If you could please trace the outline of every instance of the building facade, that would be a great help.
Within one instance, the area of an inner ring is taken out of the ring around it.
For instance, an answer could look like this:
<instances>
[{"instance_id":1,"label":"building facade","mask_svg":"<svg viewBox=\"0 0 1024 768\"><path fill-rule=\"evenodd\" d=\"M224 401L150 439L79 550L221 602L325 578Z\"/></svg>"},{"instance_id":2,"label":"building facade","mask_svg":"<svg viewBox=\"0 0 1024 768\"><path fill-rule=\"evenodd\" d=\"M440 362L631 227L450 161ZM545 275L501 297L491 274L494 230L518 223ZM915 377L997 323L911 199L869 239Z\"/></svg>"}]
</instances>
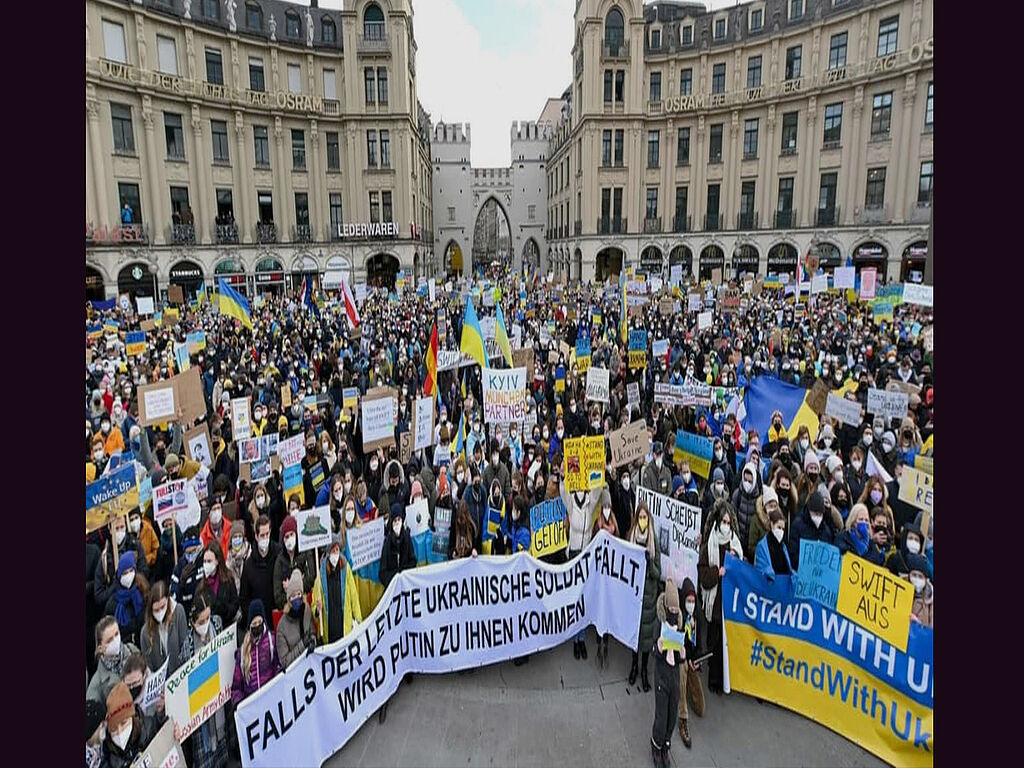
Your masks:
<instances>
[{"instance_id":1,"label":"building facade","mask_svg":"<svg viewBox=\"0 0 1024 768\"><path fill-rule=\"evenodd\" d=\"M523 121L512 123L510 134L512 163L506 168L473 168L470 161L471 137L470 124L439 123L433 126L430 144L433 160L434 239L439 257L438 271L443 274L472 274L475 233L488 202L494 200L508 224L508 243L500 251L510 253L514 267L519 270L525 260L544 271L548 268L544 218L547 200L546 155L555 130L550 122Z\"/></svg>"},{"instance_id":2,"label":"building facade","mask_svg":"<svg viewBox=\"0 0 1024 768\"><path fill-rule=\"evenodd\" d=\"M295 286L307 275L329 288L342 279L390 284L400 269L413 276L433 274L430 119L417 100L412 3L408 0L358 0L341 12L268 0L86 0L86 290L90 299L126 294L163 296L171 283L181 285L187 294L222 277L243 293L274 292Z\"/></svg>"},{"instance_id":3,"label":"building facade","mask_svg":"<svg viewBox=\"0 0 1024 768\"><path fill-rule=\"evenodd\" d=\"M742 272L793 274L807 252L816 252L827 271L852 259L855 267L875 266L887 280L921 280L927 251L933 174L933 2L929 0L760 0L713 12L698 3L630 0L578 0L574 17L573 74L568 117L559 124L549 150L548 237L554 269L572 279L603 280L626 266L667 277L673 265L704 280L720 269L726 279Z\"/></svg>"}]
</instances>

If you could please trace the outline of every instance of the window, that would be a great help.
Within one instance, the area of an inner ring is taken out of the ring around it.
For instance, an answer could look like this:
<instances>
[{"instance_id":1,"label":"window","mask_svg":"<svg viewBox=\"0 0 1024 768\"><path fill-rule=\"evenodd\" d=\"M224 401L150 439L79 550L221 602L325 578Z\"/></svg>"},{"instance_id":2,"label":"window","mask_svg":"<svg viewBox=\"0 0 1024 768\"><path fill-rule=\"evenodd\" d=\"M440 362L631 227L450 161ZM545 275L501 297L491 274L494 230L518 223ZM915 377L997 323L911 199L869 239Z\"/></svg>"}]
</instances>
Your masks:
<instances>
[{"instance_id":1,"label":"window","mask_svg":"<svg viewBox=\"0 0 1024 768\"><path fill-rule=\"evenodd\" d=\"M265 85L263 64L262 59L250 57L249 64L250 90L260 92L265 91Z\"/></svg>"},{"instance_id":2,"label":"window","mask_svg":"<svg viewBox=\"0 0 1024 768\"><path fill-rule=\"evenodd\" d=\"M829 61L828 67L830 70L842 67L846 65L847 52L848 32L843 32L831 36L830 40Z\"/></svg>"},{"instance_id":3,"label":"window","mask_svg":"<svg viewBox=\"0 0 1024 768\"><path fill-rule=\"evenodd\" d=\"M381 193L382 201L382 222L390 222L393 220L392 199L392 191L384 191Z\"/></svg>"},{"instance_id":4,"label":"window","mask_svg":"<svg viewBox=\"0 0 1024 768\"><path fill-rule=\"evenodd\" d=\"M367 133L367 162L369 168L377 168L377 133L373 130L369 130Z\"/></svg>"},{"instance_id":5,"label":"window","mask_svg":"<svg viewBox=\"0 0 1024 768\"><path fill-rule=\"evenodd\" d=\"M226 121L216 120L211 120L211 129L213 160L216 163L229 163L229 147L227 125Z\"/></svg>"},{"instance_id":6,"label":"window","mask_svg":"<svg viewBox=\"0 0 1024 768\"><path fill-rule=\"evenodd\" d=\"M135 183L130 183L118 182L119 207L123 208L126 202L133 213L132 218L133 223L141 223L142 221L140 196L139 191L139 185Z\"/></svg>"},{"instance_id":7,"label":"window","mask_svg":"<svg viewBox=\"0 0 1024 768\"><path fill-rule=\"evenodd\" d=\"M726 34L726 18L720 18L714 21L714 38L717 40L723 39Z\"/></svg>"},{"instance_id":8,"label":"window","mask_svg":"<svg viewBox=\"0 0 1024 768\"><path fill-rule=\"evenodd\" d=\"M753 159L757 158L758 142L759 118L754 118L745 120L744 127L744 159Z\"/></svg>"},{"instance_id":9,"label":"window","mask_svg":"<svg viewBox=\"0 0 1024 768\"><path fill-rule=\"evenodd\" d=\"M899 19L897 15L879 21L879 29L877 51L877 57L887 56L896 52L897 46Z\"/></svg>"},{"instance_id":10,"label":"window","mask_svg":"<svg viewBox=\"0 0 1024 768\"><path fill-rule=\"evenodd\" d=\"M296 225L309 227L308 193L295 193L295 209Z\"/></svg>"},{"instance_id":11,"label":"window","mask_svg":"<svg viewBox=\"0 0 1024 768\"><path fill-rule=\"evenodd\" d=\"M251 30L262 30L263 26L263 17L261 7L254 3L246 3L246 25Z\"/></svg>"},{"instance_id":12,"label":"window","mask_svg":"<svg viewBox=\"0 0 1024 768\"><path fill-rule=\"evenodd\" d=\"M300 129L291 129L291 139L293 170L305 170L306 166L306 158L305 147L304 130Z\"/></svg>"},{"instance_id":13,"label":"window","mask_svg":"<svg viewBox=\"0 0 1024 768\"><path fill-rule=\"evenodd\" d=\"M604 102L609 104L612 100L612 96L613 70L607 69L604 72Z\"/></svg>"},{"instance_id":14,"label":"window","mask_svg":"<svg viewBox=\"0 0 1024 768\"><path fill-rule=\"evenodd\" d=\"M683 166L689 165L690 135L690 127L678 128L677 145L677 166Z\"/></svg>"},{"instance_id":15,"label":"window","mask_svg":"<svg viewBox=\"0 0 1024 768\"><path fill-rule=\"evenodd\" d=\"M381 130L379 136L380 141L381 163L381 168L391 168L390 157L390 151L389 130Z\"/></svg>"},{"instance_id":16,"label":"window","mask_svg":"<svg viewBox=\"0 0 1024 768\"><path fill-rule=\"evenodd\" d=\"M648 149L647 166L650 168L655 168L659 166L660 162L660 131L657 130L648 132Z\"/></svg>"},{"instance_id":17,"label":"window","mask_svg":"<svg viewBox=\"0 0 1024 768\"><path fill-rule=\"evenodd\" d=\"M621 12L616 8L612 8L606 16L605 23L605 33L604 31L605 44L610 46L613 53L616 53L618 47L624 40L624 21Z\"/></svg>"},{"instance_id":18,"label":"window","mask_svg":"<svg viewBox=\"0 0 1024 768\"><path fill-rule=\"evenodd\" d=\"M288 64L287 69L288 87L290 93L302 93L301 80L301 67L296 64Z\"/></svg>"},{"instance_id":19,"label":"window","mask_svg":"<svg viewBox=\"0 0 1024 768\"><path fill-rule=\"evenodd\" d=\"M725 92L726 66L725 62L713 65L712 88L712 93L716 94Z\"/></svg>"},{"instance_id":20,"label":"window","mask_svg":"<svg viewBox=\"0 0 1024 768\"><path fill-rule=\"evenodd\" d=\"M781 150L782 154L794 154L797 150L798 128L798 112L784 113L782 123L782 137Z\"/></svg>"},{"instance_id":21,"label":"window","mask_svg":"<svg viewBox=\"0 0 1024 768\"><path fill-rule=\"evenodd\" d=\"M253 126L255 158L255 166L262 168L269 168L271 164L268 137L268 130L266 126Z\"/></svg>"},{"instance_id":22,"label":"window","mask_svg":"<svg viewBox=\"0 0 1024 768\"><path fill-rule=\"evenodd\" d=\"M930 205L932 196L933 174L933 161L926 161L921 163L919 183L919 188L917 201L918 205Z\"/></svg>"},{"instance_id":23,"label":"window","mask_svg":"<svg viewBox=\"0 0 1024 768\"><path fill-rule=\"evenodd\" d=\"M170 186L170 199L172 214L172 221L175 213L178 218L174 223L187 223L187 216L190 210L188 190L187 187Z\"/></svg>"},{"instance_id":24,"label":"window","mask_svg":"<svg viewBox=\"0 0 1024 768\"><path fill-rule=\"evenodd\" d=\"M602 201L601 205L602 217L604 219L608 219L610 215L611 190L608 188L604 188L601 190L602 196Z\"/></svg>"},{"instance_id":25,"label":"window","mask_svg":"<svg viewBox=\"0 0 1024 768\"><path fill-rule=\"evenodd\" d=\"M793 204L794 178L790 177L786 178L780 178L778 192L778 205L777 209L779 213L788 214L792 214Z\"/></svg>"},{"instance_id":26,"label":"window","mask_svg":"<svg viewBox=\"0 0 1024 768\"><path fill-rule=\"evenodd\" d=\"M611 164L612 132L609 128L602 131L602 166L608 166Z\"/></svg>"},{"instance_id":27,"label":"window","mask_svg":"<svg viewBox=\"0 0 1024 768\"><path fill-rule=\"evenodd\" d=\"M624 129L616 129L614 137L614 164L617 166L622 166L624 161L623 159Z\"/></svg>"},{"instance_id":28,"label":"window","mask_svg":"<svg viewBox=\"0 0 1024 768\"><path fill-rule=\"evenodd\" d=\"M681 28L681 45L691 45L693 41L693 25L686 25Z\"/></svg>"},{"instance_id":29,"label":"window","mask_svg":"<svg viewBox=\"0 0 1024 768\"><path fill-rule=\"evenodd\" d=\"M833 146L838 145L841 139L842 117L843 107L842 103L838 103L825 106L824 119L824 132L823 141L826 146Z\"/></svg>"},{"instance_id":30,"label":"window","mask_svg":"<svg viewBox=\"0 0 1024 768\"><path fill-rule=\"evenodd\" d=\"M929 82L927 92L925 115L925 126L929 127L933 125L933 82Z\"/></svg>"},{"instance_id":31,"label":"window","mask_svg":"<svg viewBox=\"0 0 1024 768\"><path fill-rule=\"evenodd\" d=\"M336 75L335 70L325 68L323 71L323 83L324 97L325 99L336 100L337 98Z\"/></svg>"},{"instance_id":32,"label":"window","mask_svg":"<svg viewBox=\"0 0 1024 768\"><path fill-rule=\"evenodd\" d=\"M102 24L104 43L104 57L110 60L124 63L128 63L125 40L124 29L121 24L103 19Z\"/></svg>"},{"instance_id":33,"label":"window","mask_svg":"<svg viewBox=\"0 0 1024 768\"><path fill-rule=\"evenodd\" d=\"M455 222L455 215L456 209L452 206L448 206L448 222Z\"/></svg>"},{"instance_id":34,"label":"window","mask_svg":"<svg viewBox=\"0 0 1024 768\"><path fill-rule=\"evenodd\" d=\"M371 3L366 9L364 15L364 38L368 40L385 40L385 33L384 16L380 6L375 3Z\"/></svg>"},{"instance_id":35,"label":"window","mask_svg":"<svg viewBox=\"0 0 1024 768\"><path fill-rule=\"evenodd\" d=\"M329 211L331 231L340 235L342 220L342 196L338 193L330 193L329 198Z\"/></svg>"},{"instance_id":36,"label":"window","mask_svg":"<svg viewBox=\"0 0 1024 768\"><path fill-rule=\"evenodd\" d=\"M719 228L720 189L720 184L708 184L707 199L707 212L706 229L714 231Z\"/></svg>"},{"instance_id":37,"label":"window","mask_svg":"<svg viewBox=\"0 0 1024 768\"><path fill-rule=\"evenodd\" d=\"M113 136L114 153L134 155L135 150L131 111L130 106L112 103L110 105Z\"/></svg>"},{"instance_id":38,"label":"window","mask_svg":"<svg viewBox=\"0 0 1024 768\"><path fill-rule=\"evenodd\" d=\"M621 219L622 213L622 195L623 189L620 187L613 190L613 217L616 219Z\"/></svg>"},{"instance_id":39,"label":"window","mask_svg":"<svg viewBox=\"0 0 1024 768\"><path fill-rule=\"evenodd\" d=\"M174 39L158 35L157 38L158 70L163 73L173 75L178 75L176 52L176 47Z\"/></svg>"},{"instance_id":40,"label":"window","mask_svg":"<svg viewBox=\"0 0 1024 768\"><path fill-rule=\"evenodd\" d=\"M369 198L370 220L373 223L378 223L380 220L380 212L378 194L375 190L368 193Z\"/></svg>"},{"instance_id":41,"label":"window","mask_svg":"<svg viewBox=\"0 0 1024 768\"><path fill-rule=\"evenodd\" d=\"M821 184L819 198L819 211L824 211L831 212L834 216L834 212L836 201L837 175L835 172L821 174Z\"/></svg>"},{"instance_id":42,"label":"window","mask_svg":"<svg viewBox=\"0 0 1024 768\"><path fill-rule=\"evenodd\" d=\"M536 214L536 205L528 205L528 219L531 221L535 220Z\"/></svg>"},{"instance_id":43,"label":"window","mask_svg":"<svg viewBox=\"0 0 1024 768\"><path fill-rule=\"evenodd\" d=\"M223 77L222 60L220 51L212 49L205 49L206 73L206 79L208 83L223 85L224 82Z\"/></svg>"},{"instance_id":44,"label":"window","mask_svg":"<svg viewBox=\"0 0 1024 768\"><path fill-rule=\"evenodd\" d=\"M720 163L722 160L722 151L723 123L710 125L709 152L709 163Z\"/></svg>"},{"instance_id":45,"label":"window","mask_svg":"<svg viewBox=\"0 0 1024 768\"><path fill-rule=\"evenodd\" d=\"M324 18L321 22L321 35L323 43L336 43L336 27L334 21L329 18Z\"/></svg>"},{"instance_id":46,"label":"window","mask_svg":"<svg viewBox=\"0 0 1024 768\"><path fill-rule=\"evenodd\" d=\"M617 70L615 74L615 101L620 103L624 102L625 70Z\"/></svg>"},{"instance_id":47,"label":"window","mask_svg":"<svg viewBox=\"0 0 1024 768\"><path fill-rule=\"evenodd\" d=\"M800 18L803 14L803 0L790 0L789 7L789 19L795 19Z\"/></svg>"},{"instance_id":48,"label":"window","mask_svg":"<svg viewBox=\"0 0 1024 768\"><path fill-rule=\"evenodd\" d=\"M327 171L340 171L340 161L339 134L336 132L326 132L327 158Z\"/></svg>"},{"instance_id":49,"label":"window","mask_svg":"<svg viewBox=\"0 0 1024 768\"><path fill-rule=\"evenodd\" d=\"M166 154L168 158L179 159L184 159L185 153L181 116L177 114L164 113L165 132Z\"/></svg>"},{"instance_id":50,"label":"window","mask_svg":"<svg viewBox=\"0 0 1024 768\"><path fill-rule=\"evenodd\" d=\"M286 35L289 37L298 38L301 34L299 15L291 11L287 11L285 15L286 17Z\"/></svg>"},{"instance_id":51,"label":"window","mask_svg":"<svg viewBox=\"0 0 1024 768\"><path fill-rule=\"evenodd\" d=\"M203 0L202 7L203 16L208 19L215 20L219 20L220 15L219 10L220 5L219 0Z\"/></svg>"},{"instance_id":52,"label":"window","mask_svg":"<svg viewBox=\"0 0 1024 768\"><path fill-rule=\"evenodd\" d=\"M650 95L649 100L653 102L657 102L661 100L661 72L652 72L650 76Z\"/></svg>"},{"instance_id":53,"label":"window","mask_svg":"<svg viewBox=\"0 0 1024 768\"><path fill-rule=\"evenodd\" d=\"M645 218L649 220L658 218L658 187L648 187L646 191L646 213Z\"/></svg>"},{"instance_id":54,"label":"window","mask_svg":"<svg viewBox=\"0 0 1024 768\"><path fill-rule=\"evenodd\" d=\"M752 225L752 219L754 211L755 201L756 182L752 180L742 181L741 190L740 210L741 218L741 223L744 228L750 228Z\"/></svg>"},{"instance_id":55,"label":"window","mask_svg":"<svg viewBox=\"0 0 1024 768\"><path fill-rule=\"evenodd\" d=\"M757 31L761 29L763 25L763 9L758 9L751 11L749 27L750 31Z\"/></svg>"},{"instance_id":56,"label":"window","mask_svg":"<svg viewBox=\"0 0 1024 768\"><path fill-rule=\"evenodd\" d=\"M386 68L380 67L377 70L378 104L388 104L388 74Z\"/></svg>"},{"instance_id":57,"label":"window","mask_svg":"<svg viewBox=\"0 0 1024 768\"><path fill-rule=\"evenodd\" d=\"M886 174L886 167L868 169L865 205L865 209L880 209L883 205Z\"/></svg>"},{"instance_id":58,"label":"window","mask_svg":"<svg viewBox=\"0 0 1024 768\"><path fill-rule=\"evenodd\" d=\"M801 44L787 49L786 56L786 65L785 80L792 80L801 77L802 48Z\"/></svg>"},{"instance_id":59,"label":"window","mask_svg":"<svg viewBox=\"0 0 1024 768\"><path fill-rule=\"evenodd\" d=\"M762 61L762 57L758 55L748 57L747 84L747 88L755 88L761 85Z\"/></svg>"},{"instance_id":60,"label":"window","mask_svg":"<svg viewBox=\"0 0 1024 768\"><path fill-rule=\"evenodd\" d=\"M258 210L259 222L265 224L272 224L274 220L272 197L271 191L258 191Z\"/></svg>"},{"instance_id":61,"label":"window","mask_svg":"<svg viewBox=\"0 0 1024 768\"><path fill-rule=\"evenodd\" d=\"M676 228L678 232L678 225L684 221L687 214L688 200L688 190L687 186L677 186L675 197L675 217L677 224Z\"/></svg>"},{"instance_id":62,"label":"window","mask_svg":"<svg viewBox=\"0 0 1024 768\"><path fill-rule=\"evenodd\" d=\"M653 49L659 49L661 46L661 31L656 29L651 31L651 40L650 47Z\"/></svg>"},{"instance_id":63,"label":"window","mask_svg":"<svg viewBox=\"0 0 1024 768\"><path fill-rule=\"evenodd\" d=\"M686 68L681 71L680 76L680 95L691 95L692 91L692 68Z\"/></svg>"},{"instance_id":64,"label":"window","mask_svg":"<svg viewBox=\"0 0 1024 768\"><path fill-rule=\"evenodd\" d=\"M375 77L373 68L364 68L365 102L368 105L375 103L376 95Z\"/></svg>"},{"instance_id":65,"label":"window","mask_svg":"<svg viewBox=\"0 0 1024 768\"><path fill-rule=\"evenodd\" d=\"M216 195L217 213L218 225L222 222L227 223L233 221L233 194L231 189L219 188L215 190Z\"/></svg>"},{"instance_id":66,"label":"window","mask_svg":"<svg viewBox=\"0 0 1024 768\"><path fill-rule=\"evenodd\" d=\"M885 92L887 93L877 94L873 97L873 102L871 126L871 134L872 138L885 137L889 135L891 126L892 92Z\"/></svg>"}]
</instances>

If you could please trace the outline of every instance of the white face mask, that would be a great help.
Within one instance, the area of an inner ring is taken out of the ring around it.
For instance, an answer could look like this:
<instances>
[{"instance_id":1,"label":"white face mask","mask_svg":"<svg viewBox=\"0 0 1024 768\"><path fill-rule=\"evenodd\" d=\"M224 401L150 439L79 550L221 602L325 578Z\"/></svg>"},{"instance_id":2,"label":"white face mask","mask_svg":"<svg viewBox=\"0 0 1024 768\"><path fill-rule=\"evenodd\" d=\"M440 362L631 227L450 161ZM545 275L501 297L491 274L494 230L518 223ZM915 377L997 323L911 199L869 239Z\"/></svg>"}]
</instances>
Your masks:
<instances>
[{"instance_id":1,"label":"white face mask","mask_svg":"<svg viewBox=\"0 0 1024 768\"><path fill-rule=\"evenodd\" d=\"M925 585L926 581L924 577L919 577L911 576L910 580L914 587L916 592L921 592Z\"/></svg>"},{"instance_id":2,"label":"white face mask","mask_svg":"<svg viewBox=\"0 0 1024 768\"><path fill-rule=\"evenodd\" d=\"M659 470L662 468L663 464L663 460L661 456L659 456L655 458L655 462L656 466Z\"/></svg>"},{"instance_id":3,"label":"white face mask","mask_svg":"<svg viewBox=\"0 0 1024 768\"><path fill-rule=\"evenodd\" d=\"M392 527L395 536L397 537L401 535L402 529L402 522L401 517L394 522Z\"/></svg>"},{"instance_id":4,"label":"white face mask","mask_svg":"<svg viewBox=\"0 0 1024 768\"><path fill-rule=\"evenodd\" d=\"M805 450L809 447L809 439L807 438L804 438L800 439L799 443L802 449Z\"/></svg>"},{"instance_id":5,"label":"white face mask","mask_svg":"<svg viewBox=\"0 0 1024 768\"><path fill-rule=\"evenodd\" d=\"M784 529L780 528L776 528L771 531L776 540L781 543L784 535Z\"/></svg>"},{"instance_id":6,"label":"white face mask","mask_svg":"<svg viewBox=\"0 0 1024 768\"><path fill-rule=\"evenodd\" d=\"M266 554L269 548L269 538L258 538L258 547L261 554Z\"/></svg>"},{"instance_id":7,"label":"white face mask","mask_svg":"<svg viewBox=\"0 0 1024 768\"><path fill-rule=\"evenodd\" d=\"M917 554L921 551L921 546L920 542L916 539L910 539L908 538L906 542L906 547L909 552L913 554Z\"/></svg>"},{"instance_id":8,"label":"white face mask","mask_svg":"<svg viewBox=\"0 0 1024 768\"><path fill-rule=\"evenodd\" d=\"M329 560L332 567L335 568L337 567L340 559L340 553L334 552L329 555Z\"/></svg>"},{"instance_id":9,"label":"white face mask","mask_svg":"<svg viewBox=\"0 0 1024 768\"><path fill-rule=\"evenodd\" d=\"M212 576L216 570L216 562L208 562L204 561L203 565L203 569L204 575L208 578Z\"/></svg>"},{"instance_id":10,"label":"white face mask","mask_svg":"<svg viewBox=\"0 0 1024 768\"><path fill-rule=\"evenodd\" d=\"M721 449L715 449L714 453L716 460L722 460L723 456L723 450Z\"/></svg>"},{"instance_id":11,"label":"white face mask","mask_svg":"<svg viewBox=\"0 0 1024 768\"><path fill-rule=\"evenodd\" d=\"M556 433L559 439L563 438L564 434L564 429L560 428L556 431Z\"/></svg>"},{"instance_id":12,"label":"white face mask","mask_svg":"<svg viewBox=\"0 0 1024 768\"><path fill-rule=\"evenodd\" d=\"M345 482L343 488L344 486L344 493L347 494L351 492L351 488L352 484L351 482Z\"/></svg>"},{"instance_id":13,"label":"white face mask","mask_svg":"<svg viewBox=\"0 0 1024 768\"><path fill-rule=\"evenodd\" d=\"M266 497L262 495L256 497L256 503L257 507L261 509L266 506Z\"/></svg>"},{"instance_id":14,"label":"white face mask","mask_svg":"<svg viewBox=\"0 0 1024 768\"><path fill-rule=\"evenodd\" d=\"M122 529L118 529L115 533L116 540L119 546L122 545L126 536L126 531Z\"/></svg>"},{"instance_id":15,"label":"white face mask","mask_svg":"<svg viewBox=\"0 0 1024 768\"><path fill-rule=\"evenodd\" d=\"M612 511L610 507L604 507L602 511L603 511L603 516L606 521L610 519Z\"/></svg>"},{"instance_id":16,"label":"white face mask","mask_svg":"<svg viewBox=\"0 0 1024 768\"><path fill-rule=\"evenodd\" d=\"M195 626L195 631L199 637L206 637L210 624L208 620L207 622Z\"/></svg>"},{"instance_id":17,"label":"white face mask","mask_svg":"<svg viewBox=\"0 0 1024 768\"><path fill-rule=\"evenodd\" d=\"M688 600L685 603L685 608L688 614L693 614L695 607L695 602Z\"/></svg>"},{"instance_id":18,"label":"white face mask","mask_svg":"<svg viewBox=\"0 0 1024 768\"><path fill-rule=\"evenodd\" d=\"M135 570L131 570L124 573L120 578L120 584L125 588L129 588L133 584L135 576Z\"/></svg>"},{"instance_id":19,"label":"white face mask","mask_svg":"<svg viewBox=\"0 0 1024 768\"><path fill-rule=\"evenodd\" d=\"M370 461L370 467L371 471L376 471L378 467L379 463L376 459L374 459Z\"/></svg>"},{"instance_id":20,"label":"white face mask","mask_svg":"<svg viewBox=\"0 0 1024 768\"><path fill-rule=\"evenodd\" d=\"M355 517L355 509L350 508L345 511L345 520L347 525L351 525L354 521Z\"/></svg>"},{"instance_id":21,"label":"white face mask","mask_svg":"<svg viewBox=\"0 0 1024 768\"><path fill-rule=\"evenodd\" d=\"M842 468L836 469L833 473L833 477L836 482L842 483L844 478Z\"/></svg>"},{"instance_id":22,"label":"white face mask","mask_svg":"<svg viewBox=\"0 0 1024 768\"><path fill-rule=\"evenodd\" d=\"M724 483L720 482L716 482L714 485L716 493L721 494L724 492Z\"/></svg>"},{"instance_id":23,"label":"white face mask","mask_svg":"<svg viewBox=\"0 0 1024 768\"><path fill-rule=\"evenodd\" d=\"M210 513L209 522L214 526L219 526L222 520L222 508L214 508Z\"/></svg>"},{"instance_id":24,"label":"white face mask","mask_svg":"<svg viewBox=\"0 0 1024 768\"><path fill-rule=\"evenodd\" d=\"M754 490L754 482L745 479L742 481L742 485L745 492L750 493Z\"/></svg>"},{"instance_id":25,"label":"white face mask","mask_svg":"<svg viewBox=\"0 0 1024 768\"><path fill-rule=\"evenodd\" d=\"M112 739L119 749L124 750L132 734L133 720L129 719L125 728L115 734L111 734Z\"/></svg>"},{"instance_id":26,"label":"white face mask","mask_svg":"<svg viewBox=\"0 0 1024 768\"><path fill-rule=\"evenodd\" d=\"M873 433L866 433L863 437L863 441L866 446L870 446L873 441Z\"/></svg>"},{"instance_id":27,"label":"white face mask","mask_svg":"<svg viewBox=\"0 0 1024 768\"><path fill-rule=\"evenodd\" d=\"M457 478L457 482L461 484L462 483L464 482L465 477L465 473L463 472L458 472L456 476Z\"/></svg>"},{"instance_id":28,"label":"white face mask","mask_svg":"<svg viewBox=\"0 0 1024 768\"><path fill-rule=\"evenodd\" d=\"M817 529L820 525L823 520L823 515L817 514L811 514L810 516L813 524Z\"/></svg>"},{"instance_id":29,"label":"white face mask","mask_svg":"<svg viewBox=\"0 0 1024 768\"><path fill-rule=\"evenodd\" d=\"M861 469L862 463L860 460L853 460L852 462L851 460L851 465L854 470L855 471L859 471Z\"/></svg>"},{"instance_id":30,"label":"white face mask","mask_svg":"<svg viewBox=\"0 0 1024 768\"><path fill-rule=\"evenodd\" d=\"M294 551L296 539L295 535L288 534L284 539L284 543L285 547L288 552Z\"/></svg>"},{"instance_id":31,"label":"white face mask","mask_svg":"<svg viewBox=\"0 0 1024 768\"><path fill-rule=\"evenodd\" d=\"M119 655L121 648L121 641L120 634L117 634L106 646L104 652L105 655L109 657L115 657Z\"/></svg>"},{"instance_id":32,"label":"white face mask","mask_svg":"<svg viewBox=\"0 0 1024 768\"><path fill-rule=\"evenodd\" d=\"M337 489L334 493L334 497L337 502L341 502L344 497L344 493L341 489Z\"/></svg>"},{"instance_id":33,"label":"white face mask","mask_svg":"<svg viewBox=\"0 0 1024 768\"><path fill-rule=\"evenodd\" d=\"M630 486L630 477L627 475L622 478L622 487L628 491Z\"/></svg>"},{"instance_id":34,"label":"white face mask","mask_svg":"<svg viewBox=\"0 0 1024 768\"><path fill-rule=\"evenodd\" d=\"M153 610L153 618L158 624L162 622L167 612L167 607L165 606L164 608L158 611Z\"/></svg>"},{"instance_id":35,"label":"white face mask","mask_svg":"<svg viewBox=\"0 0 1024 768\"><path fill-rule=\"evenodd\" d=\"M721 536L724 538L729 539L731 535L731 526L726 523L722 523L719 528Z\"/></svg>"},{"instance_id":36,"label":"white face mask","mask_svg":"<svg viewBox=\"0 0 1024 768\"><path fill-rule=\"evenodd\" d=\"M133 534L138 534L141 529L141 519L137 519L129 522L129 528Z\"/></svg>"},{"instance_id":37,"label":"white face mask","mask_svg":"<svg viewBox=\"0 0 1024 768\"><path fill-rule=\"evenodd\" d=\"M684 483L685 484L689 484L689 483L691 479L691 473L689 472L684 472L681 476Z\"/></svg>"}]
</instances>

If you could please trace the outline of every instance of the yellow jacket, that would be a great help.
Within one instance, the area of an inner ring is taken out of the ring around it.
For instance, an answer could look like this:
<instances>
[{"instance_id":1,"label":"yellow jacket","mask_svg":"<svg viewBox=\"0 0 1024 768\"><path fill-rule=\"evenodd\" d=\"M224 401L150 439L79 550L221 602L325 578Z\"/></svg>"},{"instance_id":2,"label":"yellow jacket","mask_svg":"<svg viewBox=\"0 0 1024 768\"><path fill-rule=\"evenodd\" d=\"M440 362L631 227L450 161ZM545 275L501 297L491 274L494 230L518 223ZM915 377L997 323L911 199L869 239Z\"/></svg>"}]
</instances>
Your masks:
<instances>
[{"instance_id":1,"label":"yellow jacket","mask_svg":"<svg viewBox=\"0 0 1024 768\"><path fill-rule=\"evenodd\" d=\"M312 592L312 604L318 637L325 644L328 640L328 610L337 610L337 606L328 605L326 580L329 563L328 556L323 556L320 562L320 570L315 581ZM344 580L342 593L343 611L343 633L346 637L351 632L353 625L363 620L359 598L351 569L343 555L339 560L339 567L344 569Z\"/></svg>"}]
</instances>

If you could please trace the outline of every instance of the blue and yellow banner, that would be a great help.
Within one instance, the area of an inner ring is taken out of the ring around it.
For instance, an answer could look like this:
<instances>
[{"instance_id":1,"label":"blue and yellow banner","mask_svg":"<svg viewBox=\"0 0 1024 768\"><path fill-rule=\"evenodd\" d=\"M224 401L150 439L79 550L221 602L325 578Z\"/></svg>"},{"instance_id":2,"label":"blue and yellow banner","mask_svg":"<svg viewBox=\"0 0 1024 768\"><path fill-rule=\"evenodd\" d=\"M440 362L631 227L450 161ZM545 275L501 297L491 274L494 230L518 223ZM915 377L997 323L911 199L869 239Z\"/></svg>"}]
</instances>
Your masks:
<instances>
[{"instance_id":1,"label":"blue and yellow banner","mask_svg":"<svg viewBox=\"0 0 1024 768\"><path fill-rule=\"evenodd\" d=\"M676 442L673 455L673 460L677 467L684 458L688 462L692 471L696 474L709 479L711 460L713 453L713 443L712 439L694 434L681 429L676 433Z\"/></svg>"},{"instance_id":2,"label":"blue and yellow banner","mask_svg":"<svg viewBox=\"0 0 1024 768\"><path fill-rule=\"evenodd\" d=\"M906 653L820 603L795 599L790 576L778 576L770 583L750 565L727 554L722 585L726 688L753 695L793 710L843 735L894 766L933 766L933 631L911 623Z\"/></svg>"},{"instance_id":3,"label":"blue and yellow banner","mask_svg":"<svg viewBox=\"0 0 1024 768\"><path fill-rule=\"evenodd\" d=\"M143 354L146 349L146 335L144 331L136 331L134 332L127 332L125 341L126 343L125 351L128 356L133 356Z\"/></svg>"},{"instance_id":4,"label":"blue and yellow banner","mask_svg":"<svg viewBox=\"0 0 1024 768\"><path fill-rule=\"evenodd\" d=\"M94 340L102 338L104 330L102 325L94 325L87 328L87 338L90 340Z\"/></svg>"}]
</instances>

